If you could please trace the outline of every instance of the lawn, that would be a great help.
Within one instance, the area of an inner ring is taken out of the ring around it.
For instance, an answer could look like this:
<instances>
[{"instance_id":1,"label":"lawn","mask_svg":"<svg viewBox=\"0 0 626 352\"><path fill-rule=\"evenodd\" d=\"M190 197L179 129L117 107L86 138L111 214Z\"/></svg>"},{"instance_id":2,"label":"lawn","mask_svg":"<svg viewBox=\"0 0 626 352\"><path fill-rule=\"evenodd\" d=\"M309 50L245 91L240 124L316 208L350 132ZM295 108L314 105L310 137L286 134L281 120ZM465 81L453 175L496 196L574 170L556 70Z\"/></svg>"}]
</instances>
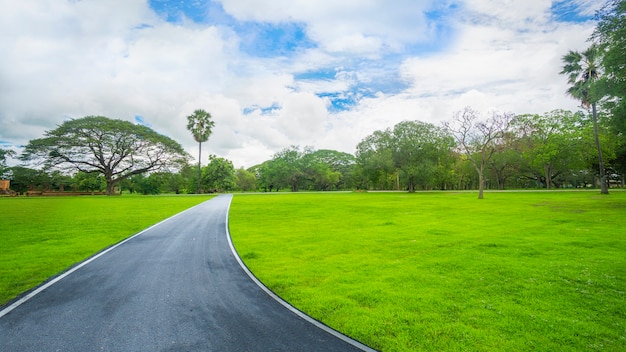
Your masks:
<instances>
[{"instance_id":1,"label":"lawn","mask_svg":"<svg viewBox=\"0 0 626 352\"><path fill-rule=\"evenodd\" d=\"M230 229L237 251L256 276L281 297L315 318L377 349L385 351L625 351L626 345L626 192L614 191L606 197L595 192L533 192L487 193L485 199L478 200L475 193L432 192L411 194L401 193L355 193L236 195L230 210Z\"/></svg>"},{"instance_id":2,"label":"lawn","mask_svg":"<svg viewBox=\"0 0 626 352\"><path fill-rule=\"evenodd\" d=\"M0 306L19 294L36 286L45 280L107 247L120 241L170 216L209 199L208 196L119 196L113 197L92 196L68 197L0 198Z\"/></svg>"}]
</instances>

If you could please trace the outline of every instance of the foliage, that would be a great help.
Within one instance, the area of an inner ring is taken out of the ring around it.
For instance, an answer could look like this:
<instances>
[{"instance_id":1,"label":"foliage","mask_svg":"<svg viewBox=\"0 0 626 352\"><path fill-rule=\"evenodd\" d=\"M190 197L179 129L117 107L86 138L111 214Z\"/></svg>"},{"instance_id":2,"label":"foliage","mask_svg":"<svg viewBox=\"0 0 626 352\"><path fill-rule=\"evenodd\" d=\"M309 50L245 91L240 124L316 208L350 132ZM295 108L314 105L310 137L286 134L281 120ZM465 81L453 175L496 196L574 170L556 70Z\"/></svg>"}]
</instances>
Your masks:
<instances>
[{"instance_id":1,"label":"foliage","mask_svg":"<svg viewBox=\"0 0 626 352\"><path fill-rule=\"evenodd\" d=\"M476 111L466 106L465 109L456 113L452 121L448 121L444 122L445 129L455 138L458 147L461 151L473 165L479 177L479 193L478 198L482 199L485 186L485 170L488 163L498 150L498 146L503 143L508 131L510 121L512 118L512 114L492 112L491 117L484 118Z\"/></svg>"},{"instance_id":2,"label":"foliage","mask_svg":"<svg viewBox=\"0 0 626 352\"><path fill-rule=\"evenodd\" d=\"M201 182L201 189L210 192L220 192L235 190L237 178L234 167L231 161L213 155L209 155L209 163L202 169Z\"/></svg>"},{"instance_id":3,"label":"foliage","mask_svg":"<svg viewBox=\"0 0 626 352\"><path fill-rule=\"evenodd\" d=\"M307 167L306 172L310 181L309 188L315 190L330 191L328 190L349 189L352 187L352 175L354 170L355 162L354 156L350 154L333 150L324 149L312 151L304 156L305 160L305 164Z\"/></svg>"},{"instance_id":4,"label":"foliage","mask_svg":"<svg viewBox=\"0 0 626 352\"><path fill-rule=\"evenodd\" d=\"M13 150L0 148L0 179L3 179L9 176L6 174L9 172L9 168L7 165L7 160L9 157L13 157L15 156L15 152Z\"/></svg>"},{"instance_id":5,"label":"foliage","mask_svg":"<svg viewBox=\"0 0 626 352\"><path fill-rule=\"evenodd\" d=\"M626 133L626 1L622 0L611 0L598 14L598 22L592 38L599 46L602 51L602 63L605 73L605 92L613 98L606 104L612 113L614 127L621 133Z\"/></svg>"},{"instance_id":6,"label":"foliage","mask_svg":"<svg viewBox=\"0 0 626 352\"><path fill-rule=\"evenodd\" d=\"M396 182L399 176L395 167L392 156L392 149L390 145L389 134L384 131L375 131L374 133L366 137L358 144L356 149L357 171L361 177L361 188L366 189L374 188L375 189L392 189L395 184L395 189L399 189L399 182Z\"/></svg>"},{"instance_id":7,"label":"foliage","mask_svg":"<svg viewBox=\"0 0 626 352\"><path fill-rule=\"evenodd\" d=\"M33 169L21 166L15 166L10 169L11 189L19 193L23 193L32 190L43 190L46 184L48 184L50 176L45 171Z\"/></svg>"},{"instance_id":8,"label":"foliage","mask_svg":"<svg viewBox=\"0 0 626 352\"><path fill-rule=\"evenodd\" d=\"M575 114L569 111L555 110L541 115L537 114L531 115L519 115L512 122L512 128L519 141L517 145L525 163L525 168L531 175L526 177L534 179L537 183L548 189L564 183L564 178L570 170L578 170L584 168L583 161L583 156L592 146L586 144L583 132L589 130L585 129L583 114L579 113Z\"/></svg>"},{"instance_id":9,"label":"foliage","mask_svg":"<svg viewBox=\"0 0 626 352\"><path fill-rule=\"evenodd\" d=\"M611 0L606 5L597 15L598 23L591 39L598 43L603 53L602 62L605 74L604 79L604 91L609 98L603 102L603 107L610 112L609 118L614 134L619 138L619 144L616 149L616 158L613 169L623 175L626 174L626 132L626 0Z\"/></svg>"},{"instance_id":10,"label":"foliage","mask_svg":"<svg viewBox=\"0 0 626 352\"><path fill-rule=\"evenodd\" d=\"M76 185L77 190L82 191L101 191L106 188L106 181L102 174L96 173L91 173L79 172L74 176L74 181Z\"/></svg>"},{"instance_id":11,"label":"foliage","mask_svg":"<svg viewBox=\"0 0 626 352\"><path fill-rule=\"evenodd\" d=\"M161 193L164 185L163 174L157 173L153 173L149 175L142 174L133 176L130 180L132 183L132 191L135 191L144 195L156 195Z\"/></svg>"},{"instance_id":12,"label":"foliage","mask_svg":"<svg viewBox=\"0 0 626 352\"><path fill-rule=\"evenodd\" d=\"M597 104L604 96L604 92L598 82L601 76L600 69L600 62L602 53L598 45L593 44L583 52L580 52L571 50L561 58L564 64L561 74L567 75L570 86L566 92L574 98L580 100L584 107L591 107L595 141L597 151L598 155L601 190L601 194L608 194L608 185L605 173L604 159L602 154L602 150L599 137L597 111Z\"/></svg>"},{"instance_id":13,"label":"foliage","mask_svg":"<svg viewBox=\"0 0 626 352\"><path fill-rule=\"evenodd\" d=\"M242 168L236 169L236 175L237 179L236 181L238 189L244 192L247 191L253 191L257 189L257 180L256 176L253 172L246 170Z\"/></svg>"},{"instance_id":14,"label":"foliage","mask_svg":"<svg viewBox=\"0 0 626 352\"><path fill-rule=\"evenodd\" d=\"M257 174L259 185L264 191L278 190L287 188L294 192L304 189L321 191L334 190L351 187L351 176L354 164L354 159L350 154L329 150L315 150L310 147L306 147L302 150L296 145L282 150L274 155L272 159L252 168L251 172Z\"/></svg>"},{"instance_id":15,"label":"foliage","mask_svg":"<svg viewBox=\"0 0 626 352\"><path fill-rule=\"evenodd\" d=\"M419 121L404 121L397 124L392 128L382 131L376 131L371 135L362 140L357 147L357 159L361 170L368 179L370 185L389 181L389 175L396 175L396 188L400 188L400 175L406 182L406 187L410 193L415 191L416 185L420 185L423 189L433 189L442 178L442 170L450 167L449 157L453 146L453 139L443 130L433 125Z\"/></svg>"},{"instance_id":16,"label":"foliage","mask_svg":"<svg viewBox=\"0 0 626 352\"><path fill-rule=\"evenodd\" d=\"M297 196L236 195L230 209L229 226L235 247L245 263L260 280L277 294L316 319L380 351L515 351L542 350L549 351L626 350L624 303L626 287L626 239L623 235L623 211L626 206L626 192L615 192L609 197L598 197L595 192L571 191L547 192L492 192L485 201L476 201L470 192L301 194Z\"/></svg>"},{"instance_id":17,"label":"foliage","mask_svg":"<svg viewBox=\"0 0 626 352\"><path fill-rule=\"evenodd\" d=\"M212 129L215 125L214 121L211 120L211 114L201 109L197 109L191 115L187 116L188 123L187 128L192 134L195 141L199 143L198 161L197 184L196 193L200 193L201 163L201 143L207 141L212 133Z\"/></svg>"},{"instance_id":18,"label":"foliage","mask_svg":"<svg viewBox=\"0 0 626 352\"><path fill-rule=\"evenodd\" d=\"M179 167L185 163L188 156L180 144L169 138L159 134L145 126L133 124L127 121L110 119L102 116L88 116L83 118L69 120L60 125L56 129L46 132L44 138L31 140L26 147L22 156L22 160L43 160L46 167L57 168L68 171L76 171L102 174L106 182L106 191L109 195L113 194L115 186L125 179L137 174Z\"/></svg>"}]
</instances>

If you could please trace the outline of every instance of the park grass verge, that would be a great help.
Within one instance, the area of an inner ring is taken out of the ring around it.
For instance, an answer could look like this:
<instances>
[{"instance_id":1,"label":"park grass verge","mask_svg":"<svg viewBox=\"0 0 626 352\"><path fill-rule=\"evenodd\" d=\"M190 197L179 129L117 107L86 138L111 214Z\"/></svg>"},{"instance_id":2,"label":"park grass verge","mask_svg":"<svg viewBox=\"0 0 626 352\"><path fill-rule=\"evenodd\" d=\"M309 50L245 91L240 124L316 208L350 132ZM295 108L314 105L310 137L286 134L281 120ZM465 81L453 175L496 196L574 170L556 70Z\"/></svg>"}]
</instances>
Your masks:
<instances>
[{"instance_id":1,"label":"park grass verge","mask_svg":"<svg viewBox=\"0 0 626 352\"><path fill-rule=\"evenodd\" d=\"M211 198L207 196L124 196L118 197L82 196L80 197L68 197L0 198L0 306L26 291L37 286L47 279L100 251L160 221Z\"/></svg>"},{"instance_id":2,"label":"park grass verge","mask_svg":"<svg viewBox=\"0 0 626 352\"><path fill-rule=\"evenodd\" d=\"M540 192L488 193L482 201L473 193L374 193L235 195L230 211L229 226L235 247L245 263L260 280L281 297L313 317L376 349L387 351L525 351L626 351L626 192L616 191L606 197L594 192Z\"/></svg>"}]
</instances>

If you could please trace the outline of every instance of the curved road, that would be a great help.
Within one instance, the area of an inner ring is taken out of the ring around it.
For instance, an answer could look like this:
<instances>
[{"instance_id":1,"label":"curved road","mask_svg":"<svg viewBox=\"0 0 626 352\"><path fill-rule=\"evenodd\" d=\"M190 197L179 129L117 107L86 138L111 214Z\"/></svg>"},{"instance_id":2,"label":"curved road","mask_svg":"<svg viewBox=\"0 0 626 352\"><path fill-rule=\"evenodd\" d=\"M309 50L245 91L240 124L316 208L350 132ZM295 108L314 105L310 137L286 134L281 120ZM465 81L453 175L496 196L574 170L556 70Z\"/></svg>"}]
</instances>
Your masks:
<instances>
[{"instance_id":1,"label":"curved road","mask_svg":"<svg viewBox=\"0 0 626 352\"><path fill-rule=\"evenodd\" d=\"M0 351L296 351L362 351L370 348L325 327L275 299L250 278L232 251L227 228L227 217L232 195L222 195L174 216L95 256L0 312Z\"/></svg>"}]
</instances>

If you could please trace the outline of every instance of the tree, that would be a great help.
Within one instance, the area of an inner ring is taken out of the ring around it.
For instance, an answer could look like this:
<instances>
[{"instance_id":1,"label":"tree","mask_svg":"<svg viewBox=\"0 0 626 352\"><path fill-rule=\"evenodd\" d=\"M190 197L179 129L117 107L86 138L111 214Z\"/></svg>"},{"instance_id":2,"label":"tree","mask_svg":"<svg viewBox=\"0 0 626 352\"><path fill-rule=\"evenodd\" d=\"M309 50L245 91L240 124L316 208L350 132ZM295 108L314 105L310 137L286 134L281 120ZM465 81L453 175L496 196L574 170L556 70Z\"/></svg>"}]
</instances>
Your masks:
<instances>
[{"instance_id":1,"label":"tree","mask_svg":"<svg viewBox=\"0 0 626 352\"><path fill-rule=\"evenodd\" d=\"M200 193L201 163L201 143L207 141L212 133L212 129L215 124L211 119L212 117L209 113L201 109L197 109L191 115L187 116L188 123L187 128L192 134L195 141L199 143L198 167L197 193Z\"/></svg>"},{"instance_id":2,"label":"tree","mask_svg":"<svg viewBox=\"0 0 626 352\"><path fill-rule=\"evenodd\" d=\"M19 193L37 189L43 190L44 185L47 183L49 178L47 174L41 170L34 169L21 166L13 166L10 171L11 185L11 189Z\"/></svg>"},{"instance_id":3,"label":"tree","mask_svg":"<svg viewBox=\"0 0 626 352\"><path fill-rule=\"evenodd\" d=\"M614 98L607 101L607 106L612 113L613 126L620 133L626 133L626 20L626 0L612 0L597 14L598 22L595 30L591 38L599 45L600 49L603 54L601 59L604 70L604 92Z\"/></svg>"},{"instance_id":4,"label":"tree","mask_svg":"<svg viewBox=\"0 0 626 352\"><path fill-rule=\"evenodd\" d=\"M556 178L559 176L564 177L570 170L582 167L582 160L581 156L584 145L582 142L583 136L580 131L584 131L582 113L575 114L569 111L555 110L542 115L534 114L519 115L513 121L513 125L519 140L520 151L530 170L536 175L536 179L545 185L546 189L550 189L558 184Z\"/></svg>"},{"instance_id":5,"label":"tree","mask_svg":"<svg viewBox=\"0 0 626 352\"><path fill-rule=\"evenodd\" d=\"M355 157L348 153L325 149L320 149L305 155L311 165L314 174L309 176L313 178L314 186L315 190L348 189L352 187L352 178L355 166Z\"/></svg>"},{"instance_id":6,"label":"tree","mask_svg":"<svg viewBox=\"0 0 626 352\"><path fill-rule=\"evenodd\" d=\"M88 191L92 192L97 191L99 192L106 187L106 182L102 174L81 172L78 172L74 177L74 181L78 190L83 191ZM134 175L133 178L137 177L143 175Z\"/></svg>"},{"instance_id":7,"label":"tree","mask_svg":"<svg viewBox=\"0 0 626 352\"><path fill-rule=\"evenodd\" d=\"M626 176L626 19L626 0L612 0L607 3L605 7L598 12L597 16L598 22L591 39L598 43L603 53L602 60L604 71L604 91L609 97L603 101L603 106L611 113L609 117L613 131L618 137L620 144L617 149L614 164L615 171L622 174L622 185Z\"/></svg>"},{"instance_id":8,"label":"tree","mask_svg":"<svg viewBox=\"0 0 626 352\"><path fill-rule=\"evenodd\" d=\"M461 152L465 154L467 158L474 167L479 177L479 199L484 199L485 177L485 167L494 154L497 150L497 146L501 143L508 129L512 114L494 112L490 118L482 119L478 112L468 107L463 110L455 113L452 121L444 122L444 126L455 139Z\"/></svg>"},{"instance_id":9,"label":"tree","mask_svg":"<svg viewBox=\"0 0 626 352\"><path fill-rule=\"evenodd\" d=\"M313 151L310 147L305 147L303 151L301 151L299 146L292 146L288 148L285 148L274 155L270 163L267 163L263 171L269 174L268 180L273 187L277 189L286 187L290 187L292 192L298 192L305 178L305 174L303 166L303 156Z\"/></svg>"},{"instance_id":10,"label":"tree","mask_svg":"<svg viewBox=\"0 0 626 352\"><path fill-rule=\"evenodd\" d=\"M498 189L505 189L509 183L513 183L513 185L519 187L519 184L515 183L515 180L509 182L514 176L518 176L522 173L522 169L526 163L524 162L523 153L524 140L514 133L509 132L504 135L502 143L498 143L493 156L488 162L489 169L491 170L493 179L495 179Z\"/></svg>"},{"instance_id":11,"label":"tree","mask_svg":"<svg viewBox=\"0 0 626 352\"><path fill-rule=\"evenodd\" d=\"M417 185L421 185L425 189L431 188L438 184L439 178L444 178L445 173L441 172L441 166L447 162L453 145L453 140L444 130L431 124L418 121L404 121L397 124L392 128L382 131L377 131L363 140L357 147L357 159L363 172L374 182L387 179L391 173L395 176L395 186L398 190L400 186L400 175L405 179L408 192L414 192Z\"/></svg>"},{"instance_id":12,"label":"tree","mask_svg":"<svg viewBox=\"0 0 626 352\"><path fill-rule=\"evenodd\" d=\"M136 175L133 177L133 181L139 192L144 195L156 195L161 193L163 185L164 185L163 174L159 173L152 173L146 177L144 174Z\"/></svg>"},{"instance_id":13,"label":"tree","mask_svg":"<svg viewBox=\"0 0 626 352\"><path fill-rule=\"evenodd\" d=\"M256 190L256 186L257 180L256 176L253 172L240 168L236 170L237 183L237 187L243 192Z\"/></svg>"},{"instance_id":14,"label":"tree","mask_svg":"<svg viewBox=\"0 0 626 352\"><path fill-rule=\"evenodd\" d=\"M7 174L9 170L9 168L7 165L7 159L10 157L15 157L15 153L13 150L0 148L0 179L2 179L8 176Z\"/></svg>"},{"instance_id":15,"label":"tree","mask_svg":"<svg viewBox=\"0 0 626 352\"><path fill-rule=\"evenodd\" d=\"M229 191L235 188L237 179L234 167L231 161L213 155L209 155L209 162L202 170L201 183L205 190L209 190L211 192L218 192Z\"/></svg>"},{"instance_id":16,"label":"tree","mask_svg":"<svg viewBox=\"0 0 626 352\"><path fill-rule=\"evenodd\" d=\"M446 158L453 146L454 142L451 137L446 131L432 124L419 121L405 121L396 124L391 132L392 148L392 157L396 167L401 170L407 179L409 192L414 192L416 184L420 184L425 188L433 188L437 182L435 177L441 164Z\"/></svg>"},{"instance_id":17,"label":"tree","mask_svg":"<svg viewBox=\"0 0 626 352\"><path fill-rule=\"evenodd\" d=\"M46 168L54 168L70 171L103 174L106 184L106 195L112 195L117 184L131 176L153 171L165 170L183 165L189 157L180 144L169 138L160 134L145 126L133 124L127 121L112 119L101 116L89 116L79 119L73 119L66 121L53 130L46 132L44 138L31 140L25 148L21 160L42 160Z\"/></svg>"},{"instance_id":18,"label":"tree","mask_svg":"<svg viewBox=\"0 0 626 352\"><path fill-rule=\"evenodd\" d=\"M399 189L399 183L397 171L394 165L390 140L389 131L376 131L372 134L364 138L356 147L356 152L357 172L363 177L363 188L370 189L368 188L390 189L389 184L390 177L396 182L396 189Z\"/></svg>"},{"instance_id":19,"label":"tree","mask_svg":"<svg viewBox=\"0 0 626 352\"><path fill-rule=\"evenodd\" d=\"M595 141L598 154L601 189L601 194L608 194L607 180L605 173L604 161L598 132L597 103L602 97L599 86L597 82L600 76L600 66L601 52L598 45L592 44L589 48L582 52L574 51L571 50L561 58L564 64L561 74L567 75L570 86L567 91L568 94L581 101L583 107L587 108L591 107Z\"/></svg>"}]
</instances>

